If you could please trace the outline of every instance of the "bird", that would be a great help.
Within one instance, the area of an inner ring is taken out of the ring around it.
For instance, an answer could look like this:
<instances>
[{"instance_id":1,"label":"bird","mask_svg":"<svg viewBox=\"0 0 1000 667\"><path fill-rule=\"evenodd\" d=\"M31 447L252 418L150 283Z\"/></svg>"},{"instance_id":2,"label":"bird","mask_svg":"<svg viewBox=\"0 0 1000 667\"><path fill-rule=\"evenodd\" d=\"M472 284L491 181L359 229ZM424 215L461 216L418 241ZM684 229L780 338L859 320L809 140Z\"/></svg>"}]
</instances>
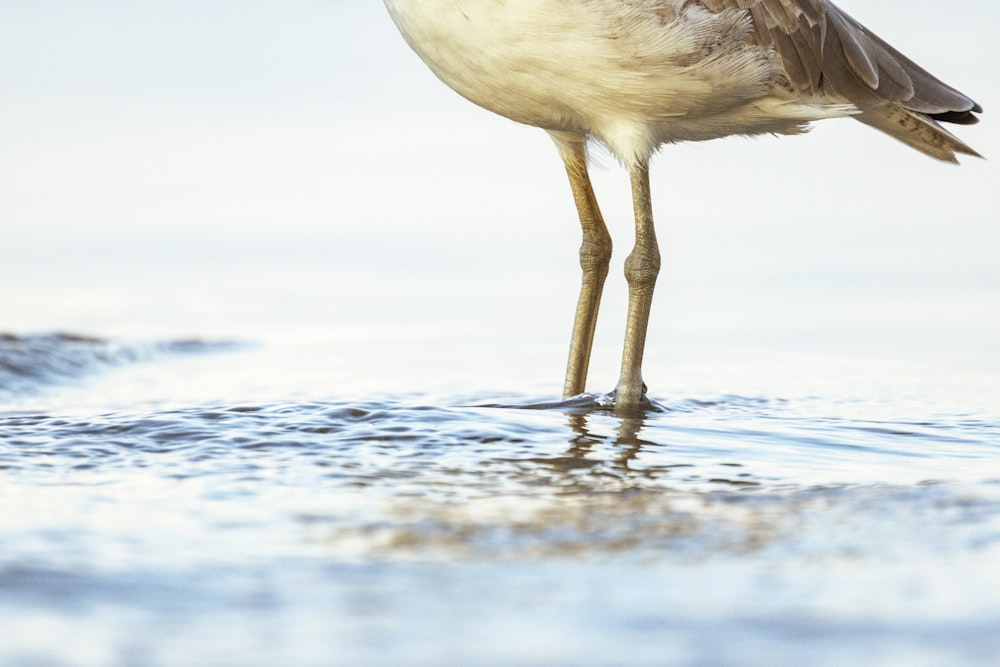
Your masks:
<instances>
[{"instance_id":1,"label":"bird","mask_svg":"<svg viewBox=\"0 0 1000 667\"><path fill-rule=\"evenodd\" d=\"M565 167L582 231L580 258L582 275L563 390L564 400L584 394L600 302L613 246L591 183L588 170L588 142L601 144L629 171L636 237L624 266L628 292L628 310L619 381L610 396L615 414L641 417L651 406L641 371L652 299L661 261L653 222L649 170L650 159L665 145L740 135L793 135L805 132L813 120L852 117L935 159L958 163L957 154L982 157L941 124L975 124L983 108L966 95L937 79L828 0L384 0L388 13L409 46L441 81L474 104L521 124L541 128L551 136Z\"/></svg>"}]
</instances>

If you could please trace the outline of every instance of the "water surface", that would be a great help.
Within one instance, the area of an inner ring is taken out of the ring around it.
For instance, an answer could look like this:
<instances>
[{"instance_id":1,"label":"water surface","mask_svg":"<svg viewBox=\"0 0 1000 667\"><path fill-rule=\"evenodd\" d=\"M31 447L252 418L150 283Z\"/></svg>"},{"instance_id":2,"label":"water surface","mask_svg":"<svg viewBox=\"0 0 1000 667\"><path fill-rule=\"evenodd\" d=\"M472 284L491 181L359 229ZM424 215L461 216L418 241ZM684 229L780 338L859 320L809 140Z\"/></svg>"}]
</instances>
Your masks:
<instances>
[{"instance_id":1,"label":"water surface","mask_svg":"<svg viewBox=\"0 0 1000 667\"><path fill-rule=\"evenodd\" d=\"M986 414L912 412L900 402L725 395L670 398L643 419L620 419L605 411L567 407L534 408L545 396L386 396L364 400L181 401L176 397L122 407L122 382L138 397L160 381L159 392L184 393L173 374L181 367L263 363L267 347L189 340L137 344L77 335L6 335L0 341L4 385L19 396L0 415L0 532L0 621L5 629L0 658L11 665L526 664L835 664L862 659L884 664L990 664L999 650L1000 421ZM106 411L70 399L118 384Z\"/></svg>"}]
</instances>

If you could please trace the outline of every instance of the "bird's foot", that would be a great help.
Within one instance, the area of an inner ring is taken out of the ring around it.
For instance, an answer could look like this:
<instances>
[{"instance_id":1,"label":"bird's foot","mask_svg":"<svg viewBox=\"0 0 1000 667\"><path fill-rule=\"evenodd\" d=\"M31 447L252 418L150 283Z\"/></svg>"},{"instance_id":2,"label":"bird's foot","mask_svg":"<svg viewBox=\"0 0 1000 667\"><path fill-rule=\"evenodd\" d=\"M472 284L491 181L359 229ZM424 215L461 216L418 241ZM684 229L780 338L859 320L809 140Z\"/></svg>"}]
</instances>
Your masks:
<instances>
[{"instance_id":1,"label":"bird's foot","mask_svg":"<svg viewBox=\"0 0 1000 667\"><path fill-rule=\"evenodd\" d=\"M647 398L647 385L643 382L638 396L634 396L634 392L623 391L621 386L618 387L606 396L610 399L610 407L618 417L640 417L648 411L656 409L651 401Z\"/></svg>"}]
</instances>

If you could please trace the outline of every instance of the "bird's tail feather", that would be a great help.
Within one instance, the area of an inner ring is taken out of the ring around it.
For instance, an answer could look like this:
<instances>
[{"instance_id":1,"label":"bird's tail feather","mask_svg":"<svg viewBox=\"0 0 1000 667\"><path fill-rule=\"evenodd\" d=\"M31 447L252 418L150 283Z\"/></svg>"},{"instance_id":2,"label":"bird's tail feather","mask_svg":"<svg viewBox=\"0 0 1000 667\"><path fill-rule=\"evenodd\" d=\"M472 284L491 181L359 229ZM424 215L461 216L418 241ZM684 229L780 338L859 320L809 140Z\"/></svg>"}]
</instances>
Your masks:
<instances>
[{"instance_id":1,"label":"bird's tail feather","mask_svg":"<svg viewBox=\"0 0 1000 667\"><path fill-rule=\"evenodd\" d=\"M941 126L939 122L975 124L982 109L975 101L935 77L841 10L830 4L827 15L830 23L828 35L829 43L824 52L825 63L824 72L833 88L843 94L861 110L855 118L930 156L944 161L956 162L958 153L979 157L978 153Z\"/></svg>"},{"instance_id":2,"label":"bird's tail feather","mask_svg":"<svg viewBox=\"0 0 1000 667\"><path fill-rule=\"evenodd\" d=\"M925 114L907 109L897 104L867 109L854 116L857 120L876 128L913 148L942 161L957 163L957 153L977 157L982 156L943 127L934 119Z\"/></svg>"}]
</instances>

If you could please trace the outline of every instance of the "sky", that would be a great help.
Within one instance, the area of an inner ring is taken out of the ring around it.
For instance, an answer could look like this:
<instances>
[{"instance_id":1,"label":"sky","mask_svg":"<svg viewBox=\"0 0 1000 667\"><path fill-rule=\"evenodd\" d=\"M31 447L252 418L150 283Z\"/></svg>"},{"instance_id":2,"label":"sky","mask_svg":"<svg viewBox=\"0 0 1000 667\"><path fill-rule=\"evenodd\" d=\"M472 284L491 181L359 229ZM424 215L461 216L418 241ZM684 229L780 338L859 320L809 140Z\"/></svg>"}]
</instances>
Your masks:
<instances>
[{"instance_id":1,"label":"sky","mask_svg":"<svg viewBox=\"0 0 1000 667\"><path fill-rule=\"evenodd\" d=\"M547 136L474 107L435 79L401 39L377 0L120 1L0 0L0 226L0 307L24 291L25 281L77 267L120 266L153 262L180 267L232 258L250 263L310 262L409 280L442 272L485 271L500 277L527 273L574 299L579 233L561 164ZM789 285L808 279L817 298L863 293L872 283L902 299L943 289L953 305L969 294L978 309L1000 303L1000 212L996 161L965 159L961 168L933 161L847 118L819 123L807 137L734 139L666 147L653 163L654 208L669 281L678 300L694 285ZM944 3L912 0L852 1L838 4L927 69L979 101L987 111L980 126L956 128L956 133L988 158L1000 155L1000 86L992 50L1000 5L973 0ZM616 244L616 269L632 240L627 174L598 151L593 179ZM608 309L622 309L623 291L618 285ZM21 326L47 327L43 316ZM777 292L767 307L784 307ZM731 306L747 294L736 289Z\"/></svg>"}]
</instances>

